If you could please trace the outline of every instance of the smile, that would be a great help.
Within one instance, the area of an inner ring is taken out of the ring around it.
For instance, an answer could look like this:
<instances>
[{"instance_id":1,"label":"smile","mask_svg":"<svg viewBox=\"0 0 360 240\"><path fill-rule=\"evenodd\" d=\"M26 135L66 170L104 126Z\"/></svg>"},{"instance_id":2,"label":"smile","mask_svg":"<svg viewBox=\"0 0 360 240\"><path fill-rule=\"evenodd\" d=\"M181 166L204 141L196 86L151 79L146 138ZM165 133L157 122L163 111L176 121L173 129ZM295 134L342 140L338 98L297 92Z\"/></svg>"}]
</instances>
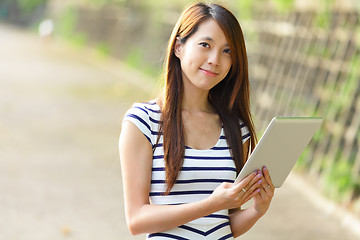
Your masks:
<instances>
[{"instance_id":1,"label":"smile","mask_svg":"<svg viewBox=\"0 0 360 240\"><path fill-rule=\"evenodd\" d=\"M214 77L220 74L217 73L209 70L207 70L200 68L201 71L206 75L212 77Z\"/></svg>"}]
</instances>

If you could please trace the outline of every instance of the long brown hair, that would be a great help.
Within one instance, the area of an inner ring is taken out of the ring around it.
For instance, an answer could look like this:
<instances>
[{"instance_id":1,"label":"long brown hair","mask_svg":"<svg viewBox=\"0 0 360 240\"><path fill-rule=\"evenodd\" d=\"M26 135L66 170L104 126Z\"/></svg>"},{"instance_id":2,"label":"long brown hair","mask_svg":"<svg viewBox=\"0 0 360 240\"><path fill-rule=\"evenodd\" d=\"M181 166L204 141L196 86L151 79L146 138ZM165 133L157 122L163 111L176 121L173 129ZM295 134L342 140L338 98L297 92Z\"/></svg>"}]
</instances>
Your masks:
<instances>
[{"instance_id":1,"label":"long brown hair","mask_svg":"<svg viewBox=\"0 0 360 240\"><path fill-rule=\"evenodd\" d=\"M226 77L218 84L209 91L208 100L218 114L223 125L227 142L238 173L246 161L243 151L241 128L239 123L240 119L245 123L249 130L250 135L251 151L256 143L256 136L253 122L250 111L250 86L248 76L248 63L243 34L240 26L236 18L232 13L222 6L214 3L210 4L198 3L192 5L183 12L174 28L168 44L164 69L164 76L165 82L163 99L161 100L162 122L160 126L160 131L163 136L163 143L167 188L166 193L169 193L176 181L178 174L182 167L185 151L185 136L181 115L181 106L183 98L183 93L182 72L179 59L175 56L174 49L177 37L183 44L193 34L197 31L199 24L210 18L214 19L222 29L228 42L231 53L232 65Z\"/></svg>"}]
</instances>

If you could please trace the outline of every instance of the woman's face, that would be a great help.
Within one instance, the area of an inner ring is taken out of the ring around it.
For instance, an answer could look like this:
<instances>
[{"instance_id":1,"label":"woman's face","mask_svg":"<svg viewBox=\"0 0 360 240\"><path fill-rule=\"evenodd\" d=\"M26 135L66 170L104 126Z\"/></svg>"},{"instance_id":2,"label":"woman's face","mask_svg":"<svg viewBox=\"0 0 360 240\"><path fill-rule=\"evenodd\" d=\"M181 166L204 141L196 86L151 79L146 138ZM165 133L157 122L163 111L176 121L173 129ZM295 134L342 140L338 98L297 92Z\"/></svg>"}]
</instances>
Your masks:
<instances>
[{"instance_id":1,"label":"woman's face","mask_svg":"<svg viewBox=\"0 0 360 240\"><path fill-rule=\"evenodd\" d=\"M208 91L225 78L229 71L232 65L229 45L223 32L219 25L212 19L208 19L198 25L198 30L187 39L185 43L181 43L178 39L175 46L175 55L180 59L182 72L182 78L185 84L189 83L193 86L202 90Z\"/></svg>"}]
</instances>

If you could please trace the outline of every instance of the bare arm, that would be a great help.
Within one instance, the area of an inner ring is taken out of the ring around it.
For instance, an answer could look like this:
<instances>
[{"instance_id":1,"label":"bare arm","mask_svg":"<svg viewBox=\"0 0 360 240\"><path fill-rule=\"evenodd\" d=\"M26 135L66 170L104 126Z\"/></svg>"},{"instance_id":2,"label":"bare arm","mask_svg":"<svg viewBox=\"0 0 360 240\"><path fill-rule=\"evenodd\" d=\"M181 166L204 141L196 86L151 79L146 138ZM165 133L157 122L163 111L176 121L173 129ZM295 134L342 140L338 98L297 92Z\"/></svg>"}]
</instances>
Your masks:
<instances>
[{"instance_id":1,"label":"bare arm","mask_svg":"<svg viewBox=\"0 0 360 240\"><path fill-rule=\"evenodd\" d=\"M253 208L248 208L248 209L236 211L230 214L230 224L234 238L240 236L250 230L253 225L261 218L261 215L257 214L254 210Z\"/></svg>"},{"instance_id":2,"label":"bare arm","mask_svg":"<svg viewBox=\"0 0 360 240\"><path fill-rule=\"evenodd\" d=\"M239 209L237 210L232 210L230 214L230 224L234 237L238 237L246 232L265 214L268 209L274 194L275 187L273 186L268 170L264 167L262 170L262 176L260 180L259 194L255 195L254 200L254 204L250 207L244 210ZM250 199L245 199L246 202Z\"/></svg>"},{"instance_id":3,"label":"bare arm","mask_svg":"<svg viewBox=\"0 0 360 240\"><path fill-rule=\"evenodd\" d=\"M131 233L136 234L158 232L168 230L193 220L220 210L234 208L240 206L245 203L244 200L254 197L257 193L253 191L259 186L255 177L255 172L236 185L228 183L223 183L207 198L201 201L179 205L151 205L149 202L149 196L151 180L152 162L152 149L150 144L138 128L131 122L125 121L122 127L122 131L120 137L120 156L124 191L126 220ZM242 191L243 187L248 189L247 194Z\"/></svg>"},{"instance_id":4,"label":"bare arm","mask_svg":"<svg viewBox=\"0 0 360 240\"><path fill-rule=\"evenodd\" d=\"M241 210L241 208L237 208L235 209L231 209L229 213L230 213L230 224L234 237L237 237L243 234L249 230L250 230L252 226L256 223L261 216L259 216L251 209ZM243 149L244 159L248 159L250 140L247 140L243 145Z\"/></svg>"}]
</instances>

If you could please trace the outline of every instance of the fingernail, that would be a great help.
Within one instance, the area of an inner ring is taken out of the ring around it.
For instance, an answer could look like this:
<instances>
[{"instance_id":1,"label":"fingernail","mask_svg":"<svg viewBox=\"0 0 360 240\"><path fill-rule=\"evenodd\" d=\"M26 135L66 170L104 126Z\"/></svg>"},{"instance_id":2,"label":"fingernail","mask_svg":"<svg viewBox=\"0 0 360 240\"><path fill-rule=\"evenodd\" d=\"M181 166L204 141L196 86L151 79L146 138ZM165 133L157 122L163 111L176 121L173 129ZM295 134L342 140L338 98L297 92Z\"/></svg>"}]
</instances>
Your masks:
<instances>
[{"instance_id":1,"label":"fingernail","mask_svg":"<svg viewBox=\"0 0 360 240\"><path fill-rule=\"evenodd\" d=\"M257 189L256 191L258 194L261 190L262 189Z\"/></svg>"},{"instance_id":2,"label":"fingernail","mask_svg":"<svg viewBox=\"0 0 360 240\"><path fill-rule=\"evenodd\" d=\"M259 180L258 183L261 184L262 182L262 180Z\"/></svg>"},{"instance_id":3,"label":"fingernail","mask_svg":"<svg viewBox=\"0 0 360 240\"><path fill-rule=\"evenodd\" d=\"M267 170L266 166L264 166L263 169L266 170Z\"/></svg>"}]
</instances>

